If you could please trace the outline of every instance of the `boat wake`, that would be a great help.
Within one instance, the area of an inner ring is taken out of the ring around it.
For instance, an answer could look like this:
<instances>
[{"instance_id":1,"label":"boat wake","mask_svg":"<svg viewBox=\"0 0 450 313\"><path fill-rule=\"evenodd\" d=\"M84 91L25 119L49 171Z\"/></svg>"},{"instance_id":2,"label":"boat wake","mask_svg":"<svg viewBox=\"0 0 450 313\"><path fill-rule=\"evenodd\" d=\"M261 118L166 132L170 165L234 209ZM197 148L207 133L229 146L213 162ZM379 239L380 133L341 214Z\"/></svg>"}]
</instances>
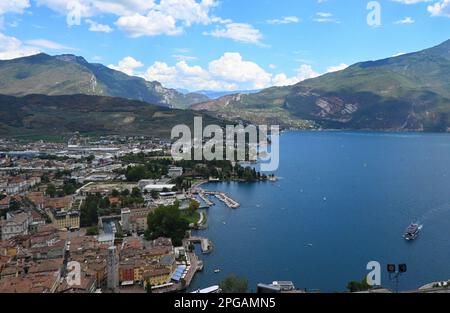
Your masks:
<instances>
[{"instance_id":1,"label":"boat wake","mask_svg":"<svg viewBox=\"0 0 450 313\"><path fill-rule=\"evenodd\" d=\"M425 222L433 219L440 216L442 214L448 212L450 212L450 203L447 203L445 204L435 208L431 209L425 213L418 219L418 223L420 224L424 224Z\"/></svg>"}]
</instances>

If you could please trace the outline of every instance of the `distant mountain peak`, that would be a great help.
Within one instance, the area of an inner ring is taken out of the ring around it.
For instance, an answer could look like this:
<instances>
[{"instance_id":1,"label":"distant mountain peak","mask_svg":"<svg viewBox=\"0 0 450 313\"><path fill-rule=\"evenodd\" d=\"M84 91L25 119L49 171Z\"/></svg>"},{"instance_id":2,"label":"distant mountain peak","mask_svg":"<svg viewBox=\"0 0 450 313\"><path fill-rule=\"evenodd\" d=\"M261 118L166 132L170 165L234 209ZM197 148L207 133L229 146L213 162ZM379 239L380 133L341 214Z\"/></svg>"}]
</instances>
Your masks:
<instances>
[{"instance_id":1,"label":"distant mountain peak","mask_svg":"<svg viewBox=\"0 0 450 313\"><path fill-rule=\"evenodd\" d=\"M130 76L122 72L111 69L101 64L91 64L84 57L71 54L66 54L51 56L44 53L0 62L0 94L16 96L23 96L31 94L56 95L70 95L79 94L120 97L128 99L133 99L163 106L179 108L186 108L195 103L202 102L208 100L206 96L198 94L191 94L185 95L172 89L166 88L159 82L150 82L138 77Z\"/></svg>"},{"instance_id":2,"label":"distant mountain peak","mask_svg":"<svg viewBox=\"0 0 450 313\"><path fill-rule=\"evenodd\" d=\"M71 62L80 64L85 65L89 64L89 62L87 62L85 58L71 54L61 54L63 55L58 55L54 56L55 59L67 62Z\"/></svg>"},{"instance_id":3,"label":"distant mountain peak","mask_svg":"<svg viewBox=\"0 0 450 313\"><path fill-rule=\"evenodd\" d=\"M312 122L315 127L323 128L366 129L383 130L450 131L450 39L431 48L394 57L354 64L342 71L330 73L316 78L306 80L292 86L269 88L255 94L240 95L239 97L224 97L197 105L192 108L199 110L207 110L217 115L229 118L238 117L246 118L255 123L277 123L281 125L310 128Z\"/></svg>"}]
</instances>

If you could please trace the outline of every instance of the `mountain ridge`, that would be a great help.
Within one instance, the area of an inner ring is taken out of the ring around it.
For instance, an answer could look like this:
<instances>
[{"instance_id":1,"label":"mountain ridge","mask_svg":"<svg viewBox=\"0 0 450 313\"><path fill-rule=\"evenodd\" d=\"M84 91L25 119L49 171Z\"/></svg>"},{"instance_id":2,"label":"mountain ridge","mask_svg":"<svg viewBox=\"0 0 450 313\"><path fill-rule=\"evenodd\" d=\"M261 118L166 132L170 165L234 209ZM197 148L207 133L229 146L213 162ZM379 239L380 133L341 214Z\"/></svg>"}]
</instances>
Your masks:
<instances>
[{"instance_id":1,"label":"mountain ridge","mask_svg":"<svg viewBox=\"0 0 450 313\"><path fill-rule=\"evenodd\" d=\"M248 95L240 94L228 96L215 100L193 105L194 110L206 110L224 118L236 117L259 123L276 123L286 126L305 128L325 128L348 129L429 131L448 131L450 127L450 39L437 46L420 51L384 59L357 63L341 71L326 74L317 78L309 79L292 86L267 88L258 93Z\"/></svg>"},{"instance_id":2,"label":"mountain ridge","mask_svg":"<svg viewBox=\"0 0 450 313\"><path fill-rule=\"evenodd\" d=\"M16 96L23 96L31 94L56 95L68 95L81 94L118 97L137 100L175 108L186 108L195 103L208 100L207 96L191 93L185 95L173 89L166 88L156 81L150 82L135 76L131 76L98 63L90 63L80 56L66 54L53 56L43 53L11 60L0 61L0 94Z\"/></svg>"},{"instance_id":3,"label":"mountain ridge","mask_svg":"<svg viewBox=\"0 0 450 313\"><path fill-rule=\"evenodd\" d=\"M7 137L51 137L69 135L75 132L96 135L138 135L170 137L172 126L183 124L193 127L194 116L202 116L205 122L223 125L222 121L203 113L186 110L172 109L143 102L115 97L93 96L80 94L76 95L48 96L44 95L29 95L22 97L17 97L6 95L0 95L0 136Z\"/></svg>"}]
</instances>

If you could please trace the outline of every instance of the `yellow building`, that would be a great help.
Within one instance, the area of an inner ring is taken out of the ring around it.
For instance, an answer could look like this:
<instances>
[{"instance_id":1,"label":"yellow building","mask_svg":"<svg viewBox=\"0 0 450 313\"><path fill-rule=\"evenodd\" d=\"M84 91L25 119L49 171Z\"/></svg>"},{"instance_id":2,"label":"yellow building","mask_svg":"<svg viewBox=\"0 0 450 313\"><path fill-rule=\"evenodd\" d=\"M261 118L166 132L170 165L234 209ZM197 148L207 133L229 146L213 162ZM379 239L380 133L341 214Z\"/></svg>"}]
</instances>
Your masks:
<instances>
[{"instance_id":1,"label":"yellow building","mask_svg":"<svg viewBox=\"0 0 450 313\"><path fill-rule=\"evenodd\" d=\"M171 273L170 269L164 268L160 269L153 269L149 271L146 271L143 275L143 277L145 284L150 283L151 286L157 286L165 284L169 282L171 278Z\"/></svg>"},{"instance_id":2,"label":"yellow building","mask_svg":"<svg viewBox=\"0 0 450 313\"><path fill-rule=\"evenodd\" d=\"M80 227L80 213L76 211L70 211L68 212L63 210L57 211L59 210L49 210L50 216L50 217L55 228L60 229L79 229Z\"/></svg>"}]
</instances>

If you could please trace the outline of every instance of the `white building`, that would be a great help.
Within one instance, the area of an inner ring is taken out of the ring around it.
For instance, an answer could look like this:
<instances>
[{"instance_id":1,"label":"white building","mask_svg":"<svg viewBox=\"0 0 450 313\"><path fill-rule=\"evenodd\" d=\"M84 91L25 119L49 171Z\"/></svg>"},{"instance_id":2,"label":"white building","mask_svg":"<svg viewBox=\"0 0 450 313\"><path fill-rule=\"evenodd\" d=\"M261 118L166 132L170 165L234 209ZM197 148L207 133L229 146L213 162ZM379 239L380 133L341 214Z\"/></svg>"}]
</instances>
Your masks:
<instances>
[{"instance_id":1,"label":"white building","mask_svg":"<svg viewBox=\"0 0 450 313\"><path fill-rule=\"evenodd\" d=\"M27 213L20 213L16 215L8 214L7 219L0 221L1 240L7 240L16 236L23 235L27 235L29 230L29 226L32 221L31 214Z\"/></svg>"},{"instance_id":2,"label":"white building","mask_svg":"<svg viewBox=\"0 0 450 313\"><path fill-rule=\"evenodd\" d=\"M181 167L170 167L168 170L168 176L172 178L176 178L182 176L183 174L183 168Z\"/></svg>"},{"instance_id":3,"label":"white building","mask_svg":"<svg viewBox=\"0 0 450 313\"><path fill-rule=\"evenodd\" d=\"M177 185L173 184L149 184L144 187L144 191L150 192L152 191L156 191L161 192L165 190L167 190L171 191Z\"/></svg>"}]
</instances>

